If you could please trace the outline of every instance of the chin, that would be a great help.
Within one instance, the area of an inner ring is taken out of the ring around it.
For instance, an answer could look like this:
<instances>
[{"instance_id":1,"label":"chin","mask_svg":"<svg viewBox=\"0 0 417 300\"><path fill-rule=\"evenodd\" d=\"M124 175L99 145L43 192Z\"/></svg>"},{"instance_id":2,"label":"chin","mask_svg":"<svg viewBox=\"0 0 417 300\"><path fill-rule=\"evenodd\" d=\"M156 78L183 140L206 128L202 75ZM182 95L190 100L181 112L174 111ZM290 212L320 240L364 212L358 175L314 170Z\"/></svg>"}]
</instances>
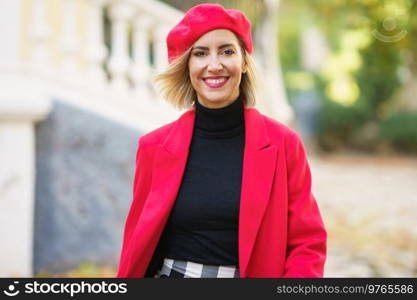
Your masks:
<instances>
[{"instance_id":1,"label":"chin","mask_svg":"<svg viewBox=\"0 0 417 300\"><path fill-rule=\"evenodd\" d=\"M228 97L225 95L207 95L204 97L208 102L213 103L221 103L227 101Z\"/></svg>"},{"instance_id":2,"label":"chin","mask_svg":"<svg viewBox=\"0 0 417 300\"><path fill-rule=\"evenodd\" d=\"M212 105L222 105L226 103L226 101L222 99L207 99L206 102L207 104Z\"/></svg>"},{"instance_id":3,"label":"chin","mask_svg":"<svg viewBox=\"0 0 417 300\"><path fill-rule=\"evenodd\" d=\"M208 99L206 100L210 103L222 103L226 101L222 98L215 98L213 99Z\"/></svg>"}]
</instances>

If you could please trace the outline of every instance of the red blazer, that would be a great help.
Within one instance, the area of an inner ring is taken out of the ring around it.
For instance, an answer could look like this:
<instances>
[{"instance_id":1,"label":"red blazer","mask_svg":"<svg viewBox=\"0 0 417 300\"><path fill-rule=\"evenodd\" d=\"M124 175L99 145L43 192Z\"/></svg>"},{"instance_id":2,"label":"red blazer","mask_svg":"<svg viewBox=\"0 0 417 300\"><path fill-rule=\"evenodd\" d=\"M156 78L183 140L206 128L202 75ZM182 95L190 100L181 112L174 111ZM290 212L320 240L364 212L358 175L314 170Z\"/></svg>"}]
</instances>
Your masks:
<instances>
[{"instance_id":1,"label":"red blazer","mask_svg":"<svg viewBox=\"0 0 417 300\"><path fill-rule=\"evenodd\" d=\"M267 277L271 278L284 277L322 277L326 254L326 246L327 234L315 199L311 191L311 174L304 147L298 133L281 123L261 114L255 108L244 108L245 128L245 143L238 232L239 265L241 277ZM185 168L194 126L195 109L187 111L177 120L142 136L139 140L136 162L137 163L134 182L133 199L125 226L123 243L117 277L144 277L176 198Z\"/></svg>"}]
</instances>

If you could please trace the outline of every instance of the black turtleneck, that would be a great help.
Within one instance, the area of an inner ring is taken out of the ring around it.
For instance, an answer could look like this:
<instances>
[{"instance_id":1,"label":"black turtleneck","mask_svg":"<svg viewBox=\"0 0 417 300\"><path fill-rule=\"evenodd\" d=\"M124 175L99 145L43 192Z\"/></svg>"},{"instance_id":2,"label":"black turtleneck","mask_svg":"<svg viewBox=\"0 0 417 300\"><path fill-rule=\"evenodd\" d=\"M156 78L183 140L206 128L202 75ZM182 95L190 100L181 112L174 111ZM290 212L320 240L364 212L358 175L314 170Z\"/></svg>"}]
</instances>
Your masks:
<instances>
[{"instance_id":1,"label":"black turtleneck","mask_svg":"<svg viewBox=\"0 0 417 300\"><path fill-rule=\"evenodd\" d=\"M164 257L176 259L193 261L198 263L220 265L238 265L238 226L244 145L244 122L243 103L240 97L224 108L214 109L205 107L196 100L195 107L196 116L188 160L181 186L160 242L163 250Z\"/></svg>"}]
</instances>

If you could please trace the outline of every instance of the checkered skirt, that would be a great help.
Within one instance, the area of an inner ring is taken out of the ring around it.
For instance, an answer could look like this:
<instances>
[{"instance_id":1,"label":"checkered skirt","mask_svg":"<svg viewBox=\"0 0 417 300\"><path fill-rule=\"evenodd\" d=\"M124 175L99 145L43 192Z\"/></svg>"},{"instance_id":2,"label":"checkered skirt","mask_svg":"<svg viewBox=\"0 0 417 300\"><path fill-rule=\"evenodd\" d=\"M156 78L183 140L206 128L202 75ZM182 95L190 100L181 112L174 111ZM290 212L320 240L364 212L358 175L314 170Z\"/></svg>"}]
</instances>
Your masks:
<instances>
[{"instance_id":1,"label":"checkered skirt","mask_svg":"<svg viewBox=\"0 0 417 300\"><path fill-rule=\"evenodd\" d=\"M163 264L161 269L157 273L153 278L239 278L240 276L239 269L232 265L213 265L201 264L189 261L176 260L168 258L164 258Z\"/></svg>"}]
</instances>

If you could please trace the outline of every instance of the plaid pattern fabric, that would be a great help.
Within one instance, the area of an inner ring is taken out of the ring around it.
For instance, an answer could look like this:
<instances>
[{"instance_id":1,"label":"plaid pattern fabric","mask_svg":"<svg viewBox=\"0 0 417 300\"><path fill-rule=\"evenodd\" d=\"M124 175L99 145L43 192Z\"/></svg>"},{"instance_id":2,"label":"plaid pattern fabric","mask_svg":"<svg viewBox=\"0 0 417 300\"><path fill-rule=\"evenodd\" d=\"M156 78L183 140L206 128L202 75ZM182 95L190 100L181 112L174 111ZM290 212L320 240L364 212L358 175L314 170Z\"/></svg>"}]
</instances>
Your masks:
<instances>
[{"instance_id":1,"label":"plaid pattern fabric","mask_svg":"<svg viewBox=\"0 0 417 300\"><path fill-rule=\"evenodd\" d=\"M227 266L210 265L206 265L188 261L176 260L165 258L163 262L163 266L157 273L153 278L239 278L240 276L239 269L234 266L227 265Z\"/></svg>"}]
</instances>

